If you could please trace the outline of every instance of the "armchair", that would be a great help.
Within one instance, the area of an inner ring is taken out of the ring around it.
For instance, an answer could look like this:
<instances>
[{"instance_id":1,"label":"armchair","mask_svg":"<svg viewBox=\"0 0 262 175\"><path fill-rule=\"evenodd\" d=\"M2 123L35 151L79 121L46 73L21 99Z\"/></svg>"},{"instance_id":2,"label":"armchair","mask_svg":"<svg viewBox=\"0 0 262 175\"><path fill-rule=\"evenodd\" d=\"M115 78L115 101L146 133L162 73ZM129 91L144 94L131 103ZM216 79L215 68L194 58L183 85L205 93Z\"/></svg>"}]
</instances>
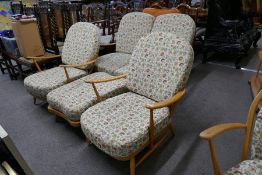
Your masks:
<instances>
[{"instance_id":1,"label":"armchair","mask_svg":"<svg viewBox=\"0 0 262 175\"><path fill-rule=\"evenodd\" d=\"M145 36L151 32L151 29L155 18L151 15L140 12L133 12L125 15L121 20L115 40L116 42L116 52L114 53L107 54L102 56L97 59L96 66L97 70L102 72L106 72L112 75L116 75L115 71L127 65L128 64L131 57L131 54L135 46L139 40L141 38Z\"/></svg>"},{"instance_id":2,"label":"armchair","mask_svg":"<svg viewBox=\"0 0 262 175\"><path fill-rule=\"evenodd\" d=\"M99 38L99 32L97 27L92 24L83 22L80 22L73 25L68 32L64 45L62 53L62 63L66 65L64 65L43 71L34 74L25 78L24 83L27 90L34 98L34 103L37 98L46 101L46 96L50 91L59 87L65 84L81 77L87 74L89 70L93 67L96 58L98 54L99 46L98 42ZM31 57L37 65L37 59L52 59L57 56L51 56L49 57L45 57L39 58L35 57Z\"/></svg>"},{"instance_id":3,"label":"armchair","mask_svg":"<svg viewBox=\"0 0 262 175\"><path fill-rule=\"evenodd\" d=\"M207 129L200 133L200 137L205 140L207 140L209 145L211 156L214 172L215 175L220 175L221 173L219 166L213 141L217 136L222 134L227 131L238 129L245 129L245 135L242 150L241 159L243 161L236 166L228 170L225 174L228 175L248 175L246 174L258 175L262 174L262 168L261 170L262 163L262 159L261 152L262 148L261 141L261 137L262 129L261 131L262 117L262 111L261 109L256 118L255 119L255 114L257 107L258 103L262 100L262 91L260 91L253 101L250 107L246 123L232 123L222 124L216 125ZM248 153L251 146L251 159L248 159ZM253 125L254 123L254 128L252 131ZM252 141L250 140L252 136Z\"/></svg>"},{"instance_id":4,"label":"armchair","mask_svg":"<svg viewBox=\"0 0 262 175\"><path fill-rule=\"evenodd\" d=\"M181 39L177 39L175 35L168 33L154 32L140 40L134 49L128 68L126 83L129 92L118 95L101 102L87 109L81 116L80 121L81 127L87 139L88 143L92 143L105 153L118 160L126 161L130 161L130 174L135 175L135 168L141 164L167 137L170 131L174 134L172 119L173 113L175 106L185 93L184 88L191 70L193 61L193 50L189 43ZM147 152L138 160L136 160L137 156L144 148L149 148ZM89 81L89 83L98 83L104 81Z\"/></svg>"}]
</instances>

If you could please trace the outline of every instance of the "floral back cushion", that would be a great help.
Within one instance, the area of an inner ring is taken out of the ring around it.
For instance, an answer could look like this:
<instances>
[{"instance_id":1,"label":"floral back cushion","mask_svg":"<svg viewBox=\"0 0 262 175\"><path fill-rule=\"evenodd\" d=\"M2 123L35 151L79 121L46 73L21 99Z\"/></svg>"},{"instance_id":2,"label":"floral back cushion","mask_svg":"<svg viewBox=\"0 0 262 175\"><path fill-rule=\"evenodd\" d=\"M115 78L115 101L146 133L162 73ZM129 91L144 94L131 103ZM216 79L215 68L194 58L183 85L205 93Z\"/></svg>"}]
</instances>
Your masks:
<instances>
[{"instance_id":1,"label":"floral back cushion","mask_svg":"<svg viewBox=\"0 0 262 175\"><path fill-rule=\"evenodd\" d=\"M184 88L191 70L193 62L194 57L193 50L191 46L188 42L184 41L173 34L160 32L155 32L150 34L146 37L140 40L133 52L128 68L128 72L127 85L128 89L134 92L152 99L156 101L160 101L171 97L176 94L177 91Z\"/></svg>"},{"instance_id":2,"label":"floral back cushion","mask_svg":"<svg viewBox=\"0 0 262 175\"><path fill-rule=\"evenodd\" d=\"M258 159L262 160L262 110L261 108L257 116L257 119L256 119L253 131L252 139L251 150L251 155L252 159Z\"/></svg>"},{"instance_id":3,"label":"floral back cushion","mask_svg":"<svg viewBox=\"0 0 262 175\"><path fill-rule=\"evenodd\" d=\"M99 29L94 25L90 23L84 22L78 22L71 26L67 34L64 44L62 52L62 62L65 64L81 64L86 63L86 62L96 58L98 56L99 46Z\"/></svg>"},{"instance_id":4,"label":"floral back cushion","mask_svg":"<svg viewBox=\"0 0 262 175\"><path fill-rule=\"evenodd\" d=\"M167 14L158 16L155 21L152 30L152 32L167 32L172 33L178 36L179 37L183 38L187 41L191 43L192 43L195 35L195 28L196 28L194 20L188 15L184 14L175 13L171 14Z\"/></svg>"},{"instance_id":5,"label":"floral back cushion","mask_svg":"<svg viewBox=\"0 0 262 175\"><path fill-rule=\"evenodd\" d=\"M152 28L155 17L149 14L144 13L140 12L133 12L127 14L121 19L118 31L116 37L116 51L119 52L129 53L131 54L135 46L141 37L143 37L150 33Z\"/></svg>"}]
</instances>

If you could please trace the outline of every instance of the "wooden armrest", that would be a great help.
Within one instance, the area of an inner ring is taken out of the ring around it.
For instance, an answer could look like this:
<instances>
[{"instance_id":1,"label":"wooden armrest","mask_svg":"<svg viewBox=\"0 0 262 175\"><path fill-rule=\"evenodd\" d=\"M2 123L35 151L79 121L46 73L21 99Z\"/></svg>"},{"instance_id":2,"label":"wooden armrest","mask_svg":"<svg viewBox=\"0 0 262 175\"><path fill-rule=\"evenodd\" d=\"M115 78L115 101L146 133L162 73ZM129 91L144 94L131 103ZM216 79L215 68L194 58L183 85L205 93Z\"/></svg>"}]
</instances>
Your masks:
<instances>
[{"instance_id":1,"label":"wooden armrest","mask_svg":"<svg viewBox=\"0 0 262 175\"><path fill-rule=\"evenodd\" d=\"M97 80L89 80L84 82L88 83L92 83L90 84L99 83L103 83L111 81L120 80L118 79L126 78L127 74L123 74L123 75L111 77L103 79Z\"/></svg>"},{"instance_id":2,"label":"wooden armrest","mask_svg":"<svg viewBox=\"0 0 262 175\"><path fill-rule=\"evenodd\" d=\"M52 55L48 56L45 56L33 57L30 56L25 58L29 59L33 59L37 61L38 60L49 59L58 58L62 56L63 55Z\"/></svg>"},{"instance_id":3,"label":"wooden armrest","mask_svg":"<svg viewBox=\"0 0 262 175\"><path fill-rule=\"evenodd\" d=\"M231 130L244 128L245 130L247 127L247 125L242 123L227 123L225 124L219 124L209 128L205 130L200 133L200 137L203 139L209 140L212 139L217 136L227 131Z\"/></svg>"},{"instance_id":4,"label":"wooden armrest","mask_svg":"<svg viewBox=\"0 0 262 175\"><path fill-rule=\"evenodd\" d=\"M157 103L151 104L147 104L145 107L149 109L157 109L170 106L171 105L175 103L181 99L185 93L185 90L181 90L183 91L180 91L174 96L168 99L161 101Z\"/></svg>"},{"instance_id":5,"label":"wooden armrest","mask_svg":"<svg viewBox=\"0 0 262 175\"><path fill-rule=\"evenodd\" d=\"M67 68L72 67L77 68L86 66L91 64L95 64L96 60L93 60L89 61L83 64L79 64L67 65L58 65L61 67Z\"/></svg>"}]
</instances>

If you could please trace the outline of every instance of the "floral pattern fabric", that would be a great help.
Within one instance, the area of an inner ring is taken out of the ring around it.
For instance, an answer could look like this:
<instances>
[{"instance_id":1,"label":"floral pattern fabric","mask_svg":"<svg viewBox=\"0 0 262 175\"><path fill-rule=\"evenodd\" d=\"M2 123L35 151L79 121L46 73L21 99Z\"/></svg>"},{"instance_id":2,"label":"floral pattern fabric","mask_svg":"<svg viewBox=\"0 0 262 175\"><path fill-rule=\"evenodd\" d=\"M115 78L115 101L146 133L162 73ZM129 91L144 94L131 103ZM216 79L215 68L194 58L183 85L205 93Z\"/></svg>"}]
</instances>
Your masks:
<instances>
[{"instance_id":1,"label":"floral pattern fabric","mask_svg":"<svg viewBox=\"0 0 262 175\"><path fill-rule=\"evenodd\" d=\"M78 22L71 26L67 34L64 44L62 52L62 62L65 64L81 64L86 63L86 62L97 58L99 49L99 42L100 38L99 29L98 27L90 23L84 22Z\"/></svg>"},{"instance_id":2,"label":"floral pattern fabric","mask_svg":"<svg viewBox=\"0 0 262 175\"><path fill-rule=\"evenodd\" d=\"M194 21L189 15L181 14L173 13L175 14L167 14L158 16L155 21L152 30L152 32L165 32L172 33L191 43L192 44L194 39L196 27Z\"/></svg>"},{"instance_id":3,"label":"floral pattern fabric","mask_svg":"<svg viewBox=\"0 0 262 175\"><path fill-rule=\"evenodd\" d=\"M261 108L257 116L257 119L256 119L253 131L252 139L251 150L251 155L252 159L258 159L262 160L262 111Z\"/></svg>"},{"instance_id":4,"label":"floral pattern fabric","mask_svg":"<svg viewBox=\"0 0 262 175\"><path fill-rule=\"evenodd\" d=\"M91 84L84 82L84 81L88 80L105 79L103 78L113 77L108 74L103 72L98 72L86 76L78 80L72 82L56 89L50 92L47 96L47 101L51 107L63 113L71 120L79 120L82 113L90 107L98 102L96 95L93 88ZM97 89L102 98L104 99L118 95L122 93L127 92L127 88L125 86L125 79L120 79L112 82L100 83L96 84Z\"/></svg>"},{"instance_id":5,"label":"floral pattern fabric","mask_svg":"<svg viewBox=\"0 0 262 175\"><path fill-rule=\"evenodd\" d=\"M254 160L247 160L242 162L236 166L232 168L225 173L225 175L261 175L262 173L262 160L258 160L256 159Z\"/></svg>"},{"instance_id":6,"label":"floral pattern fabric","mask_svg":"<svg viewBox=\"0 0 262 175\"><path fill-rule=\"evenodd\" d=\"M49 69L32 75L25 78L24 83L24 85L27 91L33 96L40 99L45 100L46 100L46 95L51 91L65 84L67 79L65 73L64 69L60 67L56 67L56 68ZM70 78L79 78L87 74L86 73L86 72L82 70L74 68L67 68L68 73Z\"/></svg>"},{"instance_id":7,"label":"floral pattern fabric","mask_svg":"<svg viewBox=\"0 0 262 175\"><path fill-rule=\"evenodd\" d=\"M127 86L129 90L147 97L156 101L160 101L171 97L176 94L177 91L184 88L190 73L192 66L194 57L193 52L191 45L187 42L181 39L177 38L174 34L158 32L155 32L150 34L146 37L139 41L133 52L131 59L129 63L128 68Z\"/></svg>"},{"instance_id":8,"label":"floral pattern fabric","mask_svg":"<svg viewBox=\"0 0 262 175\"><path fill-rule=\"evenodd\" d=\"M151 104L156 102L143 96L130 92L128 92L106 100L91 107L86 111L82 114L80 122L82 130L88 139L100 149L111 156L116 157L126 157L137 151L142 146L149 141L149 123L150 111L144 106L147 104ZM154 111L154 119L155 129L156 135L160 131L167 126L168 120L168 108L163 108Z\"/></svg>"},{"instance_id":9,"label":"floral pattern fabric","mask_svg":"<svg viewBox=\"0 0 262 175\"><path fill-rule=\"evenodd\" d=\"M97 61L96 62L96 66L98 71L101 72L106 72L112 75L115 75L115 71L127 65L128 65L129 61L131 57L131 54L122 53L116 52L117 53L112 53L108 54L98 57Z\"/></svg>"},{"instance_id":10,"label":"floral pattern fabric","mask_svg":"<svg viewBox=\"0 0 262 175\"><path fill-rule=\"evenodd\" d=\"M128 74L128 65L123 67L119 69L118 68L115 72L114 70L114 75L119 75Z\"/></svg>"},{"instance_id":11,"label":"floral pattern fabric","mask_svg":"<svg viewBox=\"0 0 262 175\"><path fill-rule=\"evenodd\" d=\"M131 54L135 46L139 40L141 38L145 36L150 33L154 22L155 17L151 15L145 13L139 12L134 12L126 14L122 19L121 19L117 35L116 36L116 51L119 52L129 53Z\"/></svg>"},{"instance_id":12,"label":"floral pattern fabric","mask_svg":"<svg viewBox=\"0 0 262 175\"><path fill-rule=\"evenodd\" d=\"M67 34L64 44L62 52L62 62L66 64L82 64L97 57L99 49L99 29L95 25L88 23L84 22L80 22L71 26ZM65 68L57 67L48 70L33 74L33 75L29 76L24 80L24 84L28 92L35 97L46 101L46 96L50 91L63 85L66 83L66 75L64 69ZM67 68L68 73L70 78L74 78L76 79L81 77L87 74L84 70L73 68ZM86 69L91 66L88 66L83 69Z\"/></svg>"}]
</instances>

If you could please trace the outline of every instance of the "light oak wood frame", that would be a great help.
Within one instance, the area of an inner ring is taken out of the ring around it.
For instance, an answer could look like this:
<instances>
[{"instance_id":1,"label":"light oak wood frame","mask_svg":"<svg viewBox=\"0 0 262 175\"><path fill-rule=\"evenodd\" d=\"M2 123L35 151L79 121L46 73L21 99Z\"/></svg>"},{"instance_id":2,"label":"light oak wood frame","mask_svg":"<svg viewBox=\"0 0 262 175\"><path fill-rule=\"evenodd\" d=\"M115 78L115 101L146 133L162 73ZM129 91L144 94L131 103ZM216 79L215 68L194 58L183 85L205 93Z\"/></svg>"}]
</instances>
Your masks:
<instances>
[{"instance_id":1,"label":"light oak wood frame","mask_svg":"<svg viewBox=\"0 0 262 175\"><path fill-rule=\"evenodd\" d=\"M153 104L149 104L145 105L145 108L149 109L149 141L142 146L132 154L126 157L112 157L114 158L121 161L130 161L130 175L135 175L135 170L137 166L138 166L150 156L166 139L168 136L170 132L167 131L171 131L171 134L175 135L175 130L172 123L172 118L176 104L184 95L186 90L182 90L178 92L177 91L176 95L170 98ZM167 106L169 110L168 123L167 127L165 128L156 135L155 136L154 120L153 111L157 109L163 108ZM138 160L136 160L136 156L143 150L146 148L148 148L148 149L142 157ZM86 139L88 144L92 144L92 143L87 137ZM92 81L88 82L92 84Z\"/></svg>"},{"instance_id":2,"label":"light oak wood frame","mask_svg":"<svg viewBox=\"0 0 262 175\"><path fill-rule=\"evenodd\" d=\"M259 73L260 69L261 69L262 61L262 51L259 51L258 53L259 57L259 61L256 74L251 77L249 81L250 87L251 87L251 91L254 98L258 93L259 93L262 88L262 77ZM261 108L262 107L262 103L261 101L258 105L258 108Z\"/></svg>"},{"instance_id":3,"label":"light oak wood frame","mask_svg":"<svg viewBox=\"0 0 262 175\"><path fill-rule=\"evenodd\" d=\"M218 162L216 152L215 146L213 143L213 139L217 136L227 131L238 129L243 129L245 130L245 134L243 144L241 157L241 161L247 160L248 158L248 154L250 146L250 141L252 129L253 128L254 118L256 112L257 106L261 100L262 98L262 91L260 91L253 101L249 109L248 115L246 123L232 123L222 124L216 125L207 129L200 133L200 137L203 139L207 140L209 145L213 167L214 173L216 175L220 175L221 173Z\"/></svg>"},{"instance_id":4,"label":"light oak wood frame","mask_svg":"<svg viewBox=\"0 0 262 175\"><path fill-rule=\"evenodd\" d=\"M97 80L85 81L86 83L90 83L92 86L95 92L97 99L97 103L102 101L103 100L104 100L100 95L95 85L97 83L104 83L106 82L118 80L126 77L127 76L125 73L124 75L116 76L108 78L102 79ZM63 118L66 121L73 127L79 127L80 125L80 120L75 120L69 119L71 118L67 116L62 112L56 109L50 105L48 105L48 110L49 112L54 114L57 121L59 118ZM68 66L67 64L66 66Z\"/></svg>"}]
</instances>

